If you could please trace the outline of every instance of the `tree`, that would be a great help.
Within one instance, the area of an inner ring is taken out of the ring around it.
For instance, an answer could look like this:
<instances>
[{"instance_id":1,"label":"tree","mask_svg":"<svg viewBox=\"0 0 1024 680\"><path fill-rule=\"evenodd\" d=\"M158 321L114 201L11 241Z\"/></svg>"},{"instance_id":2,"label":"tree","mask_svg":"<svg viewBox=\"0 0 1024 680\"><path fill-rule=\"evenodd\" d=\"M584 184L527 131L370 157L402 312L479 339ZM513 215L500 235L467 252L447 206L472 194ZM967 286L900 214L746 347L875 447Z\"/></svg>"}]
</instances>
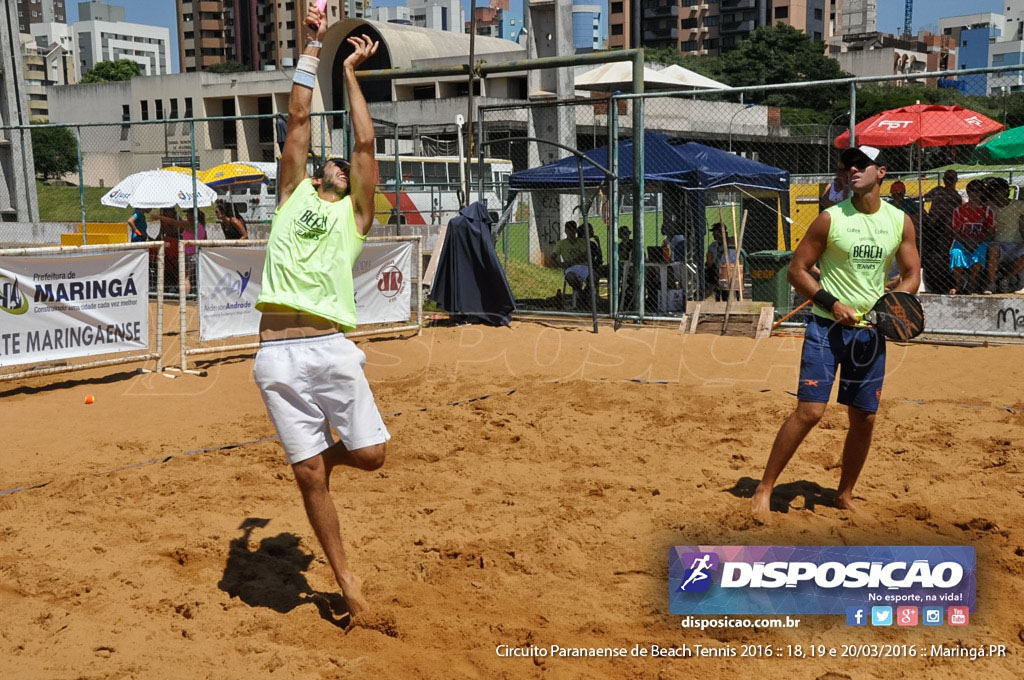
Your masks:
<instances>
[{"instance_id":1,"label":"tree","mask_svg":"<svg viewBox=\"0 0 1024 680\"><path fill-rule=\"evenodd\" d=\"M78 171L77 144L75 136L69 129L62 127L41 127L31 131L32 148L34 159L35 172L44 179L57 178L64 174Z\"/></svg>"},{"instance_id":2,"label":"tree","mask_svg":"<svg viewBox=\"0 0 1024 680\"><path fill-rule=\"evenodd\" d=\"M96 83L122 81L126 81L141 74L141 66L136 62L124 59L116 61L100 61L82 77L81 83Z\"/></svg>"},{"instance_id":3,"label":"tree","mask_svg":"<svg viewBox=\"0 0 1024 680\"><path fill-rule=\"evenodd\" d=\"M203 70L210 73L228 73L243 72L251 70L249 67L235 60L228 60L207 67Z\"/></svg>"},{"instance_id":4,"label":"tree","mask_svg":"<svg viewBox=\"0 0 1024 680\"><path fill-rule=\"evenodd\" d=\"M759 27L736 49L720 57L720 79L734 87L826 80L850 77L841 68L838 62L824 54L824 43L812 39L802 32L788 25L780 24L773 27ZM774 106L811 108L818 110L831 110L840 102L839 106L845 106L847 92L844 86L818 86L818 87L748 94L747 101Z\"/></svg>"}]
</instances>

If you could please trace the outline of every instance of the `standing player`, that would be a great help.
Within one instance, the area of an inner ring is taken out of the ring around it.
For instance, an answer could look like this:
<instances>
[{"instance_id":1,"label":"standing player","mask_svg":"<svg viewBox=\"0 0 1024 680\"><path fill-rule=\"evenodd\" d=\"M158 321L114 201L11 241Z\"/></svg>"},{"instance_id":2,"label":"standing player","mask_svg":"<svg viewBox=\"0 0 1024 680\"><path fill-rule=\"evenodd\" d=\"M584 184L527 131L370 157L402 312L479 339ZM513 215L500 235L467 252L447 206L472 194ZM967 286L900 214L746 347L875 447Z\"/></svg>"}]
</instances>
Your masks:
<instances>
[{"instance_id":1,"label":"standing player","mask_svg":"<svg viewBox=\"0 0 1024 680\"><path fill-rule=\"evenodd\" d=\"M752 509L755 518L765 523L769 517L771 495L777 479L804 438L823 416L838 369L840 376L838 402L848 407L850 424L843 451L841 476L836 499L836 507L853 510L853 488L868 454L884 377L885 363L885 337L865 324L863 316L884 293L886 274L895 255L901 277L897 290L917 292L920 280L920 264L913 224L907 214L880 199L880 185L887 171L879 149L863 146L844 150L840 162L848 169L853 197L827 209L815 219L794 254L788 280L802 295L814 300L814 312L807 326L802 353L797 407L778 431L761 481L753 496ZM820 261L821 284L811 274L816 261Z\"/></svg>"},{"instance_id":2,"label":"standing player","mask_svg":"<svg viewBox=\"0 0 1024 680\"><path fill-rule=\"evenodd\" d=\"M272 222L258 307L262 313L259 350L254 365L255 377L300 489L307 515L353 615L365 608L360 579L351 571L341 539L338 515L329 491L330 474L338 464L373 471L384 463L387 432L363 372L365 354L343 335L357 325L352 271L373 221L376 168L374 157L374 129L366 103L355 76L355 69L376 52L379 44L364 36L347 39L354 51L344 62L344 81L351 104L354 144L350 161L329 158L318 172L317 187L306 175L306 158L310 140L310 109L327 17L311 2L305 32L305 47L297 66L289 102L289 123L279 178L279 204ZM333 425L341 439L336 444L331 433Z\"/></svg>"}]
</instances>

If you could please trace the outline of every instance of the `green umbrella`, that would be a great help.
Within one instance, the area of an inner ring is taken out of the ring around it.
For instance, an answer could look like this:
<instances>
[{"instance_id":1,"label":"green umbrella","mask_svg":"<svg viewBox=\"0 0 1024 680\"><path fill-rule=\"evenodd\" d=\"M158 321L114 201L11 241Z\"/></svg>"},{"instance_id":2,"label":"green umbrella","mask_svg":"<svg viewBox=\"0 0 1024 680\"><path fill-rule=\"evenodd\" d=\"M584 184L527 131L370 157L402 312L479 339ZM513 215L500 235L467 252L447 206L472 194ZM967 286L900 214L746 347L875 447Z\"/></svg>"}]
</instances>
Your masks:
<instances>
[{"instance_id":1,"label":"green umbrella","mask_svg":"<svg viewBox=\"0 0 1024 680\"><path fill-rule=\"evenodd\" d=\"M986 164L995 161L1007 161L1024 158L1024 126L1008 129L993 136L976 146L971 159L972 163Z\"/></svg>"}]
</instances>

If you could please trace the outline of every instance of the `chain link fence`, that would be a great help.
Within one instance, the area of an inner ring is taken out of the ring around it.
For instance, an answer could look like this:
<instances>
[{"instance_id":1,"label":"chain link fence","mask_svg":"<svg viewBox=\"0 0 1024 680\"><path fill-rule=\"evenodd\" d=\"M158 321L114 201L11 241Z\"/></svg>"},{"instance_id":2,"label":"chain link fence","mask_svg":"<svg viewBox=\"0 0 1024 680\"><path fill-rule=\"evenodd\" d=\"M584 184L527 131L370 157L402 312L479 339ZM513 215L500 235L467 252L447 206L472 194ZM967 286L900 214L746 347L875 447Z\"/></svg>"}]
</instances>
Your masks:
<instances>
[{"instance_id":1,"label":"chain link fence","mask_svg":"<svg viewBox=\"0 0 1024 680\"><path fill-rule=\"evenodd\" d=\"M805 302L784 281L789 258L822 208L848 191L836 183L839 153L849 142L852 123L854 143L879 146L888 159L881 195L909 214L917 227L930 331L1019 336L1018 290L1024 290L1024 251L1019 221L1024 173L1024 135L996 133L1024 124L1024 78L1009 67L947 73L684 92L632 95L592 93L569 100L480 106L472 135L464 126L375 120L379 176L375 236L423 236L425 258L434 250L440 230L468 201L483 200L493 217L495 244L521 313L591 314L642 318L679 316L695 303L733 298L771 302L779 319ZM51 245L81 242L95 243L127 241L129 209L105 207L98 199L132 173L171 166L203 175L233 162L253 165L262 175L251 181L211 181L222 200L247 222L251 238L265 238L276 201L277 160L287 122L270 115L71 126L31 126L37 160L39 222L0 224L0 246ZM313 114L310 159L347 154L349 139L343 112ZM637 201L632 159L636 123L643 131L643 200ZM224 235L212 208L203 209L207 239ZM985 188L966 209L967 185ZM150 237L162 237L150 223Z\"/></svg>"}]
</instances>

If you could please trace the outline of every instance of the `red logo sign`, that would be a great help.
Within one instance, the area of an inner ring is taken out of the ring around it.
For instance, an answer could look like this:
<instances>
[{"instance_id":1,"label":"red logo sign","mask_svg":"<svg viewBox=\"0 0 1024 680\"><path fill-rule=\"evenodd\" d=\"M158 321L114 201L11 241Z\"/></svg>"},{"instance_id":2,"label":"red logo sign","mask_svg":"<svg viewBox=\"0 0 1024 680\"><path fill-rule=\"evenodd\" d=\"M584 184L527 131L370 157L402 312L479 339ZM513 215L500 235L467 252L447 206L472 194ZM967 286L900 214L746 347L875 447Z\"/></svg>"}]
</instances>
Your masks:
<instances>
[{"instance_id":1,"label":"red logo sign","mask_svg":"<svg viewBox=\"0 0 1024 680\"><path fill-rule=\"evenodd\" d=\"M396 296L403 290L404 284L403 272L393 265L382 268L378 273L377 278L377 289L385 298L392 298Z\"/></svg>"}]
</instances>

